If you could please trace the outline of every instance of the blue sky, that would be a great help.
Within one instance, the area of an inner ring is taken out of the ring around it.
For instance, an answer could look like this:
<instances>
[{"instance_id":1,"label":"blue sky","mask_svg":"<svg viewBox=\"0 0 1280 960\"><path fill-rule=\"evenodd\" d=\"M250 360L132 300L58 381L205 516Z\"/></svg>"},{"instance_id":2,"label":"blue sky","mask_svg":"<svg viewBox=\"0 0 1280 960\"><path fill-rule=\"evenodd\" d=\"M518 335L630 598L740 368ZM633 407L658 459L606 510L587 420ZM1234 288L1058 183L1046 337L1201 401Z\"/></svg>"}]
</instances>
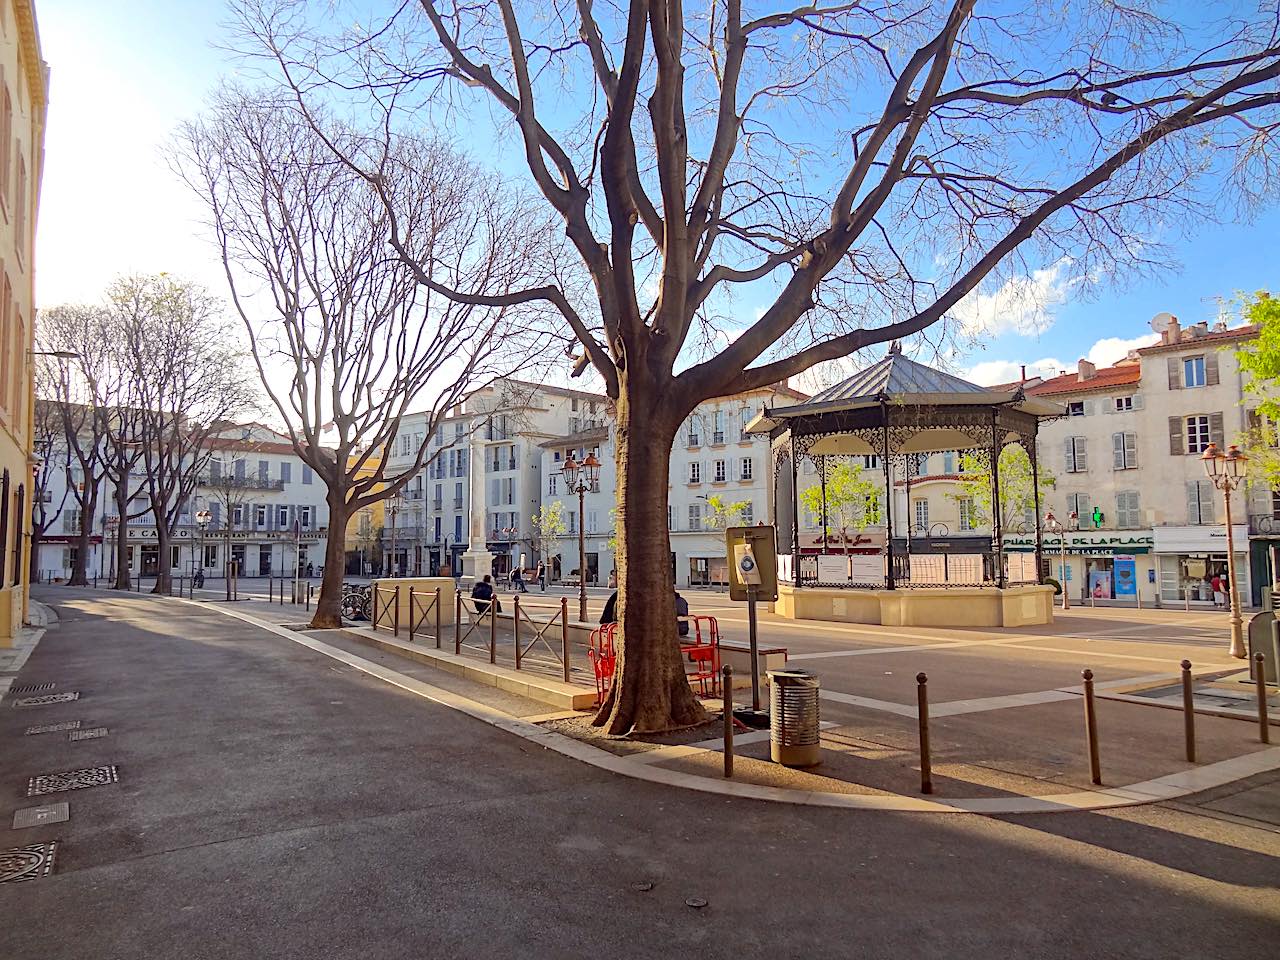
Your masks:
<instances>
[{"instance_id":1,"label":"blue sky","mask_svg":"<svg viewBox=\"0 0 1280 960\"><path fill-rule=\"evenodd\" d=\"M38 9L44 54L51 67L51 101L37 259L37 294L40 305L95 298L112 278L122 272L165 270L197 278L221 292L223 275L200 225L201 208L169 171L161 149L176 124L197 111L206 93L234 67L215 45L223 12L222 3L196 0L45 0ZM1069 366L1083 356L1110 363L1150 331L1146 323L1156 312L1171 311L1185 322L1218 319L1217 299L1243 289L1280 288L1274 238L1280 235L1280 212L1269 210L1254 223L1193 226L1173 250L1181 265L1158 278L1109 287L1058 289L1051 269L1030 281L1049 299L1062 298L1043 312L1021 316L1021 327L1040 331L1029 336L1001 321L956 365L989 382L1013 376L1021 363Z\"/></svg>"}]
</instances>

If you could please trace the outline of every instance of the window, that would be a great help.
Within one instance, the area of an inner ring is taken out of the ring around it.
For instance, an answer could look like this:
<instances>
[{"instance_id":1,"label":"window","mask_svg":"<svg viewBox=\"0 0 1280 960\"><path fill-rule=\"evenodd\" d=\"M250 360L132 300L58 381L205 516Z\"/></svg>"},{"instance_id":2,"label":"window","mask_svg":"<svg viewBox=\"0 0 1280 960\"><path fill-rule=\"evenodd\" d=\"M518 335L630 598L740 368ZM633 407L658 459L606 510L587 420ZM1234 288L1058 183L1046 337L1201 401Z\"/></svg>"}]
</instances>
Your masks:
<instances>
[{"instance_id":1,"label":"window","mask_svg":"<svg viewBox=\"0 0 1280 960\"><path fill-rule=\"evenodd\" d=\"M442 519L439 515L434 518L434 542L438 543L441 539L442 531Z\"/></svg>"},{"instance_id":2,"label":"window","mask_svg":"<svg viewBox=\"0 0 1280 960\"><path fill-rule=\"evenodd\" d=\"M747 501L744 505L741 516L741 524L745 526L752 525L754 521L754 506L751 501Z\"/></svg>"},{"instance_id":3,"label":"window","mask_svg":"<svg viewBox=\"0 0 1280 960\"><path fill-rule=\"evenodd\" d=\"M463 504L463 484L459 482L455 484L454 508L461 508Z\"/></svg>"},{"instance_id":4,"label":"window","mask_svg":"<svg viewBox=\"0 0 1280 960\"><path fill-rule=\"evenodd\" d=\"M1068 437L1065 441L1065 471L1069 473L1082 473L1087 472L1087 450L1086 437Z\"/></svg>"},{"instance_id":5,"label":"window","mask_svg":"<svg viewBox=\"0 0 1280 960\"><path fill-rule=\"evenodd\" d=\"M571 409L573 412L577 412L579 408L579 402L578 398L574 397L571 400Z\"/></svg>"},{"instance_id":6,"label":"window","mask_svg":"<svg viewBox=\"0 0 1280 960\"><path fill-rule=\"evenodd\" d=\"M748 407L741 410L740 420L739 441L748 442L751 440L751 435L747 433L747 427L753 418L752 412Z\"/></svg>"},{"instance_id":7,"label":"window","mask_svg":"<svg viewBox=\"0 0 1280 960\"><path fill-rule=\"evenodd\" d=\"M1188 523L1194 525L1214 524L1214 497L1215 489L1208 479L1191 480L1186 483L1188 514Z\"/></svg>"},{"instance_id":8,"label":"window","mask_svg":"<svg viewBox=\"0 0 1280 960\"><path fill-rule=\"evenodd\" d=\"M243 505L232 505L231 511L232 519L232 525L237 527L243 525L244 509Z\"/></svg>"},{"instance_id":9,"label":"window","mask_svg":"<svg viewBox=\"0 0 1280 960\"><path fill-rule=\"evenodd\" d=\"M7 208L9 205L10 170L12 165L13 125L13 116L12 99L6 83L0 103L0 197Z\"/></svg>"},{"instance_id":10,"label":"window","mask_svg":"<svg viewBox=\"0 0 1280 960\"><path fill-rule=\"evenodd\" d=\"M557 496L558 478L558 474L553 472L549 473L548 495L553 496Z\"/></svg>"},{"instance_id":11,"label":"window","mask_svg":"<svg viewBox=\"0 0 1280 960\"><path fill-rule=\"evenodd\" d=\"M244 459L236 459L233 464L234 470L234 475L236 480L244 480L246 476L246 465Z\"/></svg>"},{"instance_id":12,"label":"window","mask_svg":"<svg viewBox=\"0 0 1280 960\"><path fill-rule=\"evenodd\" d=\"M255 508L255 516L254 520L255 526L261 528L266 526L268 521L267 506L259 503Z\"/></svg>"},{"instance_id":13,"label":"window","mask_svg":"<svg viewBox=\"0 0 1280 960\"><path fill-rule=\"evenodd\" d=\"M27 248L27 203L28 179L25 159L20 153L17 159L17 176L16 193L14 201L15 219L15 245L20 263Z\"/></svg>"},{"instance_id":14,"label":"window","mask_svg":"<svg viewBox=\"0 0 1280 960\"><path fill-rule=\"evenodd\" d=\"M258 460L258 478L260 482L265 482L269 481L269 462L265 460Z\"/></svg>"},{"instance_id":15,"label":"window","mask_svg":"<svg viewBox=\"0 0 1280 960\"><path fill-rule=\"evenodd\" d=\"M1182 362L1183 378L1183 386L1188 388L1206 386L1205 356L1183 358Z\"/></svg>"},{"instance_id":16,"label":"window","mask_svg":"<svg viewBox=\"0 0 1280 960\"><path fill-rule=\"evenodd\" d=\"M576 511L567 511L565 515L566 516L567 530L568 533L577 533L577 515Z\"/></svg>"},{"instance_id":17,"label":"window","mask_svg":"<svg viewBox=\"0 0 1280 960\"><path fill-rule=\"evenodd\" d=\"M1067 404L1067 417L1085 416L1086 412L1084 401L1072 401Z\"/></svg>"},{"instance_id":18,"label":"window","mask_svg":"<svg viewBox=\"0 0 1280 960\"><path fill-rule=\"evenodd\" d=\"M304 464L302 467L302 483L305 485L309 485L313 483L313 469L308 465Z\"/></svg>"},{"instance_id":19,"label":"window","mask_svg":"<svg viewBox=\"0 0 1280 960\"><path fill-rule=\"evenodd\" d=\"M713 413L713 427L712 444L724 444L724 416L722 410L716 409Z\"/></svg>"},{"instance_id":20,"label":"window","mask_svg":"<svg viewBox=\"0 0 1280 960\"><path fill-rule=\"evenodd\" d=\"M698 504L690 504L688 509L689 519L689 530L696 531L702 529L701 506Z\"/></svg>"},{"instance_id":21,"label":"window","mask_svg":"<svg viewBox=\"0 0 1280 960\"><path fill-rule=\"evenodd\" d=\"M288 526L288 506L278 506L276 512L276 526L282 530Z\"/></svg>"},{"instance_id":22,"label":"window","mask_svg":"<svg viewBox=\"0 0 1280 960\"><path fill-rule=\"evenodd\" d=\"M667 505L667 522L669 531L675 530L675 522L674 507L670 504Z\"/></svg>"},{"instance_id":23,"label":"window","mask_svg":"<svg viewBox=\"0 0 1280 960\"><path fill-rule=\"evenodd\" d=\"M280 465L280 476L281 482L286 484L291 482L291 470L292 464L289 462L282 462Z\"/></svg>"},{"instance_id":24,"label":"window","mask_svg":"<svg viewBox=\"0 0 1280 960\"><path fill-rule=\"evenodd\" d=\"M727 470L726 461L722 459L714 460L713 467L713 482L722 483L727 480Z\"/></svg>"},{"instance_id":25,"label":"window","mask_svg":"<svg viewBox=\"0 0 1280 960\"><path fill-rule=\"evenodd\" d=\"M218 546L215 544L206 544L204 550L204 568L214 568L218 566Z\"/></svg>"},{"instance_id":26,"label":"window","mask_svg":"<svg viewBox=\"0 0 1280 960\"><path fill-rule=\"evenodd\" d=\"M688 463L688 482L692 484L701 483L701 464L696 461Z\"/></svg>"},{"instance_id":27,"label":"window","mask_svg":"<svg viewBox=\"0 0 1280 960\"><path fill-rule=\"evenodd\" d=\"M1202 453L1210 445L1210 417L1202 415L1185 417L1186 452L1190 454Z\"/></svg>"},{"instance_id":28,"label":"window","mask_svg":"<svg viewBox=\"0 0 1280 960\"><path fill-rule=\"evenodd\" d=\"M1135 469L1138 465L1137 458L1137 436L1135 432L1118 432L1113 434L1113 470Z\"/></svg>"},{"instance_id":29,"label":"window","mask_svg":"<svg viewBox=\"0 0 1280 960\"><path fill-rule=\"evenodd\" d=\"M1134 400L1133 396L1123 396L1114 398L1114 408L1116 412L1127 412L1134 409Z\"/></svg>"},{"instance_id":30,"label":"window","mask_svg":"<svg viewBox=\"0 0 1280 960\"><path fill-rule=\"evenodd\" d=\"M687 447L694 448L700 446L700 438L695 420L690 419L687 434Z\"/></svg>"},{"instance_id":31,"label":"window","mask_svg":"<svg viewBox=\"0 0 1280 960\"><path fill-rule=\"evenodd\" d=\"M594 510L589 510L586 514L586 533L591 534L597 532L598 516L598 511Z\"/></svg>"},{"instance_id":32,"label":"window","mask_svg":"<svg viewBox=\"0 0 1280 960\"><path fill-rule=\"evenodd\" d=\"M879 465L878 455L864 455L863 459L864 461L863 465L865 469L878 469Z\"/></svg>"},{"instance_id":33,"label":"window","mask_svg":"<svg viewBox=\"0 0 1280 960\"><path fill-rule=\"evenodd\" d=\"M749 457L741 458L740 465L740 479L746 481L753 480L753 458Z\"/></svg>"},{"instance_id":34,"label":"window","mask_svg":"<svg viewBox=\"0 0 1280 960\"><path fill-rule=\"evenodd\" d=\"M954 452L948 451L943 454L943 474L950 475L955 472L955 456Z\"/></svg>"},{"instance_id":35,"label":"window","mask_svg":"<svg viewBox=\"0 0 1280 960\"><path fill-rule=\"evenodd\" d=\"M312 507L307 505L298 507L298 515L300 527L304 529L310 529L312 525Z\"/></svg>"},{"instance_id":36,"label":"window","mask_svg":"<svg viewBox=\"0 0 1280 960\"><path fill-rule=\"evenodd\" d=\"M1074 516L1077 521L1087 523L1090 509L1088 495L1083 493L1073 493L1067 495L1068 513Z\"/></svg>"},{"instance_id":37,"label":"window","mask_svg":"<svg viewBox=\"0 0 1280 960\"><path fill-rule=\"evenodd\" d=\"M920 530L927 531L929 523L929 504L928 500L918 499L913 501L914 526Z\"/></svg>"},{"instance_id":38,"label":"window","mask_svg":"<svg viewBox=\"0 0 1280 960\"><path fill-rule=\"evenodd\" d=\"M1116 523L1118 528L1125 529L1133 529L1142 526L1138 491L1121 491L1116 494Z\"/></svg>"},{"instance_id":39,"label":"window","mask_svg":"<svg viewBox=\"0 0 1280 960\"><path fill-rule=\"evenodd\" d=\"M963 532L968 532L976 529L975 516L975 508L973 499L965 497L958 500L959 514L959 529Z\"/></svg>"},{"instance_id":40,"label":"window","mask_svg":"<svg viewBox=\"0 0 1280 960\"><path fill-rule=\"evenodd\" d=\"M463 533L462 529L463 525L463 517L460 515L455 515L454 532L454 543L461 543Z\"/></svg>"}]
</instances>

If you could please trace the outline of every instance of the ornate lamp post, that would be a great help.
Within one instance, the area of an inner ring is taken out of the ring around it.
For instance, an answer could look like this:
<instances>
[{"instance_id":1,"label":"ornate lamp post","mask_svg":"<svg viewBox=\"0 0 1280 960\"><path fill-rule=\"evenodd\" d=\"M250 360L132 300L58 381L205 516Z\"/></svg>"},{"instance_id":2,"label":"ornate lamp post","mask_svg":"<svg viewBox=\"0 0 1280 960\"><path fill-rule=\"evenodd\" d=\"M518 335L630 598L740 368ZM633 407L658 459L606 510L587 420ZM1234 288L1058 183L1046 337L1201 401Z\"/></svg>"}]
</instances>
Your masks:
<instances>
[{"instance_id":1,"label":"ornate lamp post","mask_svg":"<svg viewBox=\"0 0 1280 960\"><path fill-rule=\"evenodd\" d=\"M400 495L396 493L387 498L386 507L390 517L391 544L390 549L389 575L393 578L397 576L396 535L396 518L402 504Z\"/></svg>"},{"instance_id":2,"label":"ornate lamp post","mask_svg":"<svg viewBox=\"0 0 1280 960\"><path fill-rule=\"evenodd\" d=\"M1247 653L1242 634L1242 622L1238 589L1231 506L1231 493L1245 481L1248 457L1233 443L1224 455L1215 442L1210 444L1201 457L1207 476L1216 488L1223 491L1224 497L1227 546L1229 591L1231 604L1230 627L1231 632L1230 655L1240 659L1246 658Z\"/></svg>"},{"instance_id":3,"label":"ornate lamp post","mask_svg":"<svg viewBox=\"0 0 1280 960\"><path fill-rule=\"evenodd\" d=\"M1045 531L1059 536L1060 544L1060 568L1062 600L1062 609L1065 611L1069 609L1069 599L1066 576L1066 547L1065 530L1062 523L1050 512L1045 515L1043 525Z\"/></svg>"},{"instance_id":4,"label":"ornate lamp post","mask_svg":"<svg viewBox=\"0 0 1280 960\"><path fill-rule=\"evenodd\" d=\"M594 489L598 482L601 465L593 453L589 453L580 465L570 456L561 469L566 482L567 492L576 493L578 497L579 583L579 622L588 622L586 584L584 496L588 489Z\"/></svg>"},{"instance_id":5,"label":"ornate lamp post","mask_svg":"<svg viewBox=\"0 0 1280 960\"><path fill-rule=\"evenodd\" d=\"M114 582L116 575L116 562L117 552L115 540L116 540L116 534L119 528L120 518L117 516L108 516L104 517L104 529L106 536L111 542L111 562L109 579Z\"/></svg>"},{"instance_id":6,"label":"ornate lamp post","mask_svg":"<svg viewBox=\"0 0 1280 960\"><path fill-rule=\"evenodd\" d=\"M194 518L198 531L200 561L198 569L193 562L193 589L195 585L197 568L202 574L204 563L204 543L205 533L209 526L212 518L211 513L207 510L201 510L196 513Z\"/></svg>"}]
</instances>

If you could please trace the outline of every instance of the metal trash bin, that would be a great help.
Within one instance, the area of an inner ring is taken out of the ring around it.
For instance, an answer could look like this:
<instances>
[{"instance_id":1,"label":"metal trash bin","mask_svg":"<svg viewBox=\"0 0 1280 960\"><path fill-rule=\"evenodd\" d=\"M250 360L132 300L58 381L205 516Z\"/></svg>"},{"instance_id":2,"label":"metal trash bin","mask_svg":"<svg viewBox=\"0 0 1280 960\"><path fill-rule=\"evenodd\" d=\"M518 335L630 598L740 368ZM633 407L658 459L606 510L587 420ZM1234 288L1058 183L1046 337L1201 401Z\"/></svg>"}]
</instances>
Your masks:
<instances>
[{"instance_id":1,"label":"metal trash bin","mask_svg":"<svg viewBox=\"0 0 1280 960\"><path fill-rule=\"evenodd\" d=\"M771 760L789 767L807 767L821 763L819 697L819 681L815 675L803 669L784 669L767 672L771 688Z\"/></svg>"}]
</instances>

